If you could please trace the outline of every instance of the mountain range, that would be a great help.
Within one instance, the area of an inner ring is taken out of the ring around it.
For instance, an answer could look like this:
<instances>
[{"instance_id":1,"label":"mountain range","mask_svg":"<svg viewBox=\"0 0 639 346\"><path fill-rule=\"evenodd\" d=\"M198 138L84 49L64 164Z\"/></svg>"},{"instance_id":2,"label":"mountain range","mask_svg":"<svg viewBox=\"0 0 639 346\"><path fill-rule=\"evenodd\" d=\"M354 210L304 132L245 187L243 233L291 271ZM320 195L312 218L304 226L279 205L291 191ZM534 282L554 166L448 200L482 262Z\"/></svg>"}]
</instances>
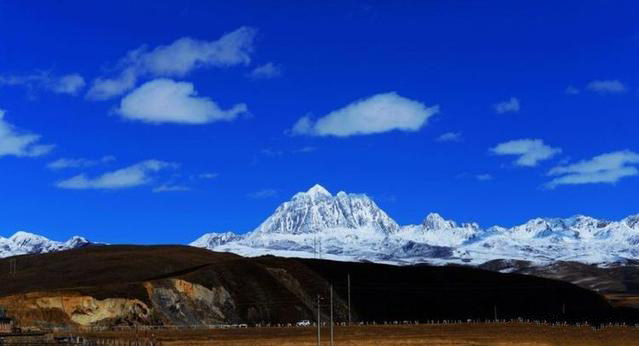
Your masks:
<instances>
[{"instance_id":1,"label":"mountain range","mask_svg":"<svg viewBox=\"0 0 639 346\"><path fill-rule=\"evenodd\" d=\"M535 218L521 225L510 228L495 226L483 229L476 223L459 223L445 219L437 213L429 213L421 224L400 226L370 198L363 194L349 194L342 192L333 195L320 185L316 185L307 191L298 193L278 207L275 212L253 231L242 235L231 233L207 233L190 245L217 251L226 251L248 256L254 256L267 254L292 257L313 257L351 261L368 261L397 264L430 263L434 264L465 263L475 265L498 259L524 260L541 264L559 261L572 261L593 264L623 263L628 260L639 259L639 214L617 221L601 220L581 215L565 218Z\"/></svg>"},{"instance_id":2,"label":"mountain range","mask_svg":"<svg viewBox=\"0 0 639 346\"><path fill-rule=\"evenodd\" d=\"M93 244L84 238L79 236L75 236L64 242L54 241L42 236L27 232L19 231L8 238L0 237L0 258L28 254L36 254L54 252L84 247Z\"/></svg>"},{"instance_id":3,"label":"mountain range","mask_svg":"<svg viewBox=\"0 0 639 346\"><path fill-rule=\"evenodd\" d=\"M639 214L616 221L601 220L581 215L565 218L535 218L521 225L509 228L497 226L482 228L476 223L459 223L445 219L437 213L429 213L420 224L401 226L366 195L341 192L333 195L320 185L315 185L307 191L298 193L278 207L275 212L254 230L244 234L230 232L205 234L189 245L215 251L230 252L245 256L273 255L287 257L323 258L345 261L366 261L395 264L413 264L417 263L448 264L452 263L478 265L498 259L525 261L546 265L560 260L605 266L639 259ZM52 241L40 236L24 232L19 232L9 238L0 238L0 257L32 253L43 253L86 246L92 243L81 237L74 237L65 242Z\"/></svg>"}]
</instances>

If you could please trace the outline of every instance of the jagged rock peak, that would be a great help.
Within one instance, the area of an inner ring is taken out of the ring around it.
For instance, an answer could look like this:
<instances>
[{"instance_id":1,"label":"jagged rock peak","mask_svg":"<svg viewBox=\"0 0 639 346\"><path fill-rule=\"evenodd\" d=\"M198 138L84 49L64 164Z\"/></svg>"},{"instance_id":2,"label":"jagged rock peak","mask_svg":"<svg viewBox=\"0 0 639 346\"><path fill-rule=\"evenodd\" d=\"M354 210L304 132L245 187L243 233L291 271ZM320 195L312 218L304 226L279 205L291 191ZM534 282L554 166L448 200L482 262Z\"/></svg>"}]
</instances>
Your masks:
<instances>
[{"instance_id":1,"label":"jagged rock peak","mask_svg":"<svg viewBox=\"0 0 639 346\"><path fill-rule=\"evenodd\" d=\"M331 193L322 186L320 184L316 184L310 188L306 193L310 195L317 195L332 196Z\"/></svg>"},{"instance_id":2,"label":"jagged rock peak","mask_svg":"<svg viewBox=\"0 0 639 346\"><path fill-rule=\"evenodd\" d=\"M436 213L429 213L423 221L422 224L427 229L441 229L452 228L456 227L456 223L453 221L445 220L440 214Z\"/></svg>"},{"instance_id":3,"label":"jagged rock peak","mask_svg":"<svg viewBox=\"0 0 639 346\"><path fill-rule=\"evenodd\" d=\"M292 199L280 205L273 214L258 227L253 234L256 235L269 233L286 234L296 234L317 233L337 228L356 229L363 227L371 227L384 233L392 233L399 230L399 226L367 196L362 194L348 194L341 192L334 196L320 185L315 185L306 192L297 193Z\"/></svg>"}]
</instances>

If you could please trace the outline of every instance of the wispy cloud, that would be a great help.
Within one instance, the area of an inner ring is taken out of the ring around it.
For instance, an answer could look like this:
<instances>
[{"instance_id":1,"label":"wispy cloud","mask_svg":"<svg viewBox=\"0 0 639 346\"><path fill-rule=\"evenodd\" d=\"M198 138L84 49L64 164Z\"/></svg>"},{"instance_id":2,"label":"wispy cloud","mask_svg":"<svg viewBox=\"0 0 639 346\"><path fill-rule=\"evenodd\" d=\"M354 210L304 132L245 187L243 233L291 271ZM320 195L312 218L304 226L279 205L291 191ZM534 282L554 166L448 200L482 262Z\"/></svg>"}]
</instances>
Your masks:
<instances>
[{"instance_id":1,"label":"wispy cloud","mask_svg":"<svg viewBox=\"0 0 639 346\"><path fill-rule=\"evenodd\" d=\"M40 135L34 134L20 130L4 120L5 112L4 110L0 109L0 157L5 156L28 157L35 157L44 155L50 152L55 147L52 145L40 144Z\"/></svg>"},{"instance_id":2,"label":"wispy cloud","mask_svg":"<svg viewBox=\"0 0 639 346\"><path fill-rule=\"evenodd\" d=\"M480 181L485 181L492 180L494 177L490 174L479 174L475 176L476 179Z\"/></svg>"},{"instance_id":3,"label":"wispy cloud","mask_svg":"<svg viewBox=\"0 0 639 346\"><path fill-rule=\"evenodd\" d=\"M313 152L317 150L317 147L310 146L306 146L301 148L292 150L292 153L308 153Z\"/></svg>"},{"instance_id":4,"label":"wispy cloud","mask_svg":"<svg viewBox=\"0 0 639 346\"><path fill-rule=\"evenodd\" d=\"M164 192L181 192L190 191L191 189L190 187L182 185L163 184L159 186L158 186L153 189L153 192L157 193Z\"/></svg>"},{"instance_id":5,"label":"wispy cloud","mask_svg":"<svg viewBox=\"0 0 639 346\"><path fill-rule=\"evenodd\" d=\"M554 188L560 185L573 185L584 184L607 183L615 183L621 179L627 177L639 175L639 171L636 166L639 165L639 154L628 150L623 150L602 154L594 157L588 160L584 160L576 163L554 167L548 173L549 176L557 176L545 185L548 188Z\"/></svg>"},{"instance_id":6,"label":"wispy cloud","mask_svg":"<svg viewBox=\"0 0 639 346\"><path fill-rule=\"evenodd\" d=\"M142 185L149 184L152 180L152 175L162 170L178 167L176 163L167 162L156 160L146 160L124 168L115 171L104 173L96 177L91 178L84 174L77 175L71 178L58 182L55 186L65 189L121 189L134 187Z\"/></svg>"},{"instance_id":7,"label":"wispy cloud","mask_svg":"<svg viewBox=\"0 0 639 346\"><path fill-rule=\"evenodd\" d=\"M278 65L274 65L276 64L270 62L263 65L259 66L252 70L249 76L253 79L269 79L276 78L282 75L282 68Z\"/></svg>"},{"instance_id":8,"label":"wispy cloud","mask_svg":"<svg viewBox=\"0 0 639 346\"><path fill-rule=\"evenodd\" d=\"M98 100L104 100L120 95L133 88L139 76L162 77L183 77L195 69L205 67L224 67L249 64L251 60L250 56L253 50L253 42L257 30L249 27L242 27L234 31L226 34L217 40L211 41L198 40L188 37L181 38L168 45L163 45L150 49L145 45L127 53L117 64L117 75L113 77L104 77L96 78L87 94L87 99Z\"/></svg>"},{"instance_id":9,"label":"wispy cloud","mask_svg":"<svg viewBox=\"0 0 639 346\"><path fill-rule=\"evenodd\" d=\"M417 131L423 127L429 118L439 112L439 106L428 107L420 102L405 98L393 92L374 95L368 98L356 101L315 120L308 116L300 118L293 126L291 133L295 135L327 136L346 137L356 135L376 134L396 130L410 132Z\"/></svg>"},{"instance_id":10,"label":"wispy cloud","mask_svg":"<svg viewBox=\"0 0 639 346\"><path fill-rule=\"evenodd\" d=\"M247 113L247 107L244 103L237 104L226 110L221 109L214 101L207 97L198 96L192 83L184 82L178 82L168 79L155 79L142 85L123 98L117 112L124 118L156 124L165 123L196 124L203 124L218 121L229 121Z\"/></svg>"},{"instance_id":11,"label":"wispy cloud","mask_svg":"<svg viewBox=\"0 0 639 346\"><path fill-rule=\"evenodd\" d=\"M70 158L62 158L51 162L46 166L50 169L55 170L70 168L84 168L115 161L115 157L110 155L103 157L99 159L92 159L78 158L74 159Z\"/></svg>"},{"instance_id":12,"label":"wispy cloud","mask_svg":"<svg viewBox=\"0 0 639 346\"><path fill-rule=\"evenodd\" d=\"M46 71L41 71L39 72L27 75L10 75L0 76L0 85L15 86L21 86L26 88L31 91L38 89L42 89L60 94L77 95L86 85L84 78L78 74L70 74L58 76Z\"/></svg>"},{"instance_id":13,"label":"wispy cloud","mask_svg":"<svg viewBox=\"0 0 639 346\"><path fill-rule=\"evenodd\" d=\"M617 94L626 92L626 88L624 84L618 80L593 80L586 85L587 90L601 94Z\"/></svg>"},{"instance_id":14,"label":"wispy cloud","mask_svg":"<svg viewBox=\"0 0 639 346\"><path fill-rule=\"evenodd\" d=\"M279 193L278 190L269 188L270 189L265 189L251 193L248 195L250 198L257 199L263 199L277 197Z\"/></svg>"},{"instance_id":15,"label":"wispy cloud","mask_svg":"<svg viewBox=\"0 0 639 346\"><path fill-rule=\"evenodd\" d=\"M217 173L207 172L209 173L203 173L199 175L199 178L204 179L214 179L218 177L220 175Z\"/></svg>"},{"instance_id":16,"label":"wispy cloud","mask_svg":"<svg viewBox=\"0 0 639 346\"><path fill-rule=\"evenodd\" d=\"M549 159L558 154L561 153L561 149L548 146L540 139L519 139L501 143L489 150L494 154L499 155L509 155L518 156L518 157L514 164L521 166L536 166L541 161Z\"/></svg>"},{"instance_id":17,"label":"wispy cloud","mask_svg":"<svg viewBox=\"0 0 639 346\"><path fill-rule=\"evenodd\" d=\"M446 132L436 138L436 141L441 142L458 142L462 141L462 136L461 132Z\"/></svg>"},{"instance_id":18,"label":"wispy cloud","mask_svg":"<svg viewBox=\"0 0 639 346\"><path fill-rule=\"evenodd\" d=\"M493 107L496 113L500 114L512 112L518 112L520 109L520 104L519 99L515 97L511 97L509 100L505 101L499 102L493 105Z\"/></svg>"}]
</instances>

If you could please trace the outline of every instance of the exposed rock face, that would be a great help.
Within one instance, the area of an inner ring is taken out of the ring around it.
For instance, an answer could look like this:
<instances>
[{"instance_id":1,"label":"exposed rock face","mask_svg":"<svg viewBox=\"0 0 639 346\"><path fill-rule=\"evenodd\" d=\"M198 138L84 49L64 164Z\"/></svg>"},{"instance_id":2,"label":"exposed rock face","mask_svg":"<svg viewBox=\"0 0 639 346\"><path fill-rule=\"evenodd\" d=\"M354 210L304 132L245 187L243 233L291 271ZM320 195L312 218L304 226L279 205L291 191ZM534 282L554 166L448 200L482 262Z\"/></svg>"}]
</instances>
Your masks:
<instances>
[{"instance_id":1,"label":"exposed rock face","mask_svg":"<svg viewBox=\"0 0 639 346\"><path fill-rule=\"evenodd\" d=\"M149 322L151 321L151 310L145 303L135 299L116 298L98 299L93 297L71 292L60 293L46 292L34 292L23 295L4 297L0 298L0 305L7 307L9 314L13 316L23 324L39 324L46 321L52 324L86 326L108 322L115 320Z\"/></svg>"},{"instance_id":2,"label":"exposed rock face","mask_svg":"<svg viewBox=\"0 0 639 346\"><path fill-rule=\"evenodd\" d=\"M51 292L36 292L0 298L0 306L7 307L11 315L21 322L27 324L48 322L52 324L84 326L123 324L204 325L227 323L239 320L235 313L234 303L229 293L222 287L209 288L179 279L167 279L151 282L144 282L144 286L148 293L149 303L137 299L117 298L100 299L74 292L55 293Z\"/></svg>"},{"instance_id":3,"label":"exposed rock face","mask_svg":"<svg viewBox=\"0 0 639 346\"><path fill-rule=\"evenodd\" d=\"M235 305L228 291L222 287L215 287L209 288L179 279L168 279L155 284L147 283L145 284L154 308L161 317L169 324L177 325L220 324L239 319L235 314Z\"/></svg>"}]
</instances>

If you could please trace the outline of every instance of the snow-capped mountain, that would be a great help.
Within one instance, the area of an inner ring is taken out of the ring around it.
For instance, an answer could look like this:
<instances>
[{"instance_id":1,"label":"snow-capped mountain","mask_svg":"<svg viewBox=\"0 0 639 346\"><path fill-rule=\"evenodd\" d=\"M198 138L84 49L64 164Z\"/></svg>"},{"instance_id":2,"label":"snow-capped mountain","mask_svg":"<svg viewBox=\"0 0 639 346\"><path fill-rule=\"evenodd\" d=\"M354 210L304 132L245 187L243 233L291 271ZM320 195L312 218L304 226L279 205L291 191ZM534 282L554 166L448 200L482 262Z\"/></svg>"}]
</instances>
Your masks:
<instances>
[{"instance_id":1,"label":"snow-capped mountain","mask_svg":"<svg viewBox=\"0 0 639 346\"><path fill-rule=\"evenodd\" d=\"M213 248L224 245L231 242L235 242L243 239L244 237L236 234L232 232L225 232L223 233L208 233L203 235L195 241L190 244L192 246L206 248Z\"/></svg>"},{"instance_id":2,"label":"snow-capped mountain","mask_svg":"<svg viewBox=\"0 0 639 346\"><path fill-rule=\"evenodd\" d=\"M367 195L339 192L334 196L318 184L307 191L298 193L278 207L275 212L253 231L241 236L230 233L205 235L191 244L217 251L227 251L249 256L268 254L295 257L320 257L341 260L363 260L402 264L423 262L438 263L460 263L479 264L496 259L511 259L547 263L559 260L568 260L601 264L616 262L639 258L639 215L630 216L620 221L606 221L580 215L568 218L535 218L521 225L510 228L495 226L483 229L476 223L458 223L444 218L435 213L428 214L421 224L400 226L382 210Z\"/></svg>"},{"instance_id":3,"label":"snow-capped mountain","mask_svg":"<svg viewBox=\"0 0 639 346\"><path fill-rule=\"evenodd\" d=\"M358 253L364 256L370 256L387 251L385 242L390 236L399 232L400 226L382 210L367 195L340 192L333 196L320 185L315 185L307 191L298 193L289 201L282 204L255 230L240 241L226 244L227 251L250 255L256 251L260 253L276 250L285 255L313 256L315 254L348 255L352 253Z\"/></svg>"},{"instance_id":4,"label":"snow-capped mountain","mask_svg":"<svg viewBox=\"0 0 639 346\"><path fill-rule=\"evenodd\" d=\"M242 235L231 232L205 234L189 245L220 251L226 251L248 256L270 254L289 257L316 257L352 261L371 261L396 264L427 263L439 264L454 263L480 264L497 259L529 261L542 264L560 261L573 261L606 265L639 259L639 213L618 221L601 220L581 215L565 218L535 218L521 225L509 228L497 226L482 229L477 223L459 223L445 219L437 213L430 213L420 224L400 226L366 195L341 192L333 195L318 184L307 191L298 193L278 207L275 212L253 231ZM76 248L94 244L81 237L74 237L64 242L53 241L41 236L25 232L19 232L8 238L0 237L0 257L51 252Z\"/></svg>"},{"instance_id":5,"label":"snow-capped mountain","mask_svg":"<svg viewBox=\"0 0 639 346\"><path fill-rule=\"evenodd\" d=\"M411 225L402 227L399 235L401 238L421 243L426 243L432 245L453 247L458 246L478 236L481 232L479 225L475 223L463 223L459 226L455 221L446 220L437 213L429 213L420 225Z\"/></svg>"},{"instance_id":6,"label":"snow-capped mountain","mask_svg":"<svg viewBox=\"0 0 639 346\"><path fill-rule=\"evenodd\" d=\"M328 229L340 228L355 229L366 227L371 228L383 234L396 233L399 229L399 225L383 211L369 198L365 195L348 194L340 192L333 196L324 188L319 185L315 185L306 192L297 193L290 201L284 203L276 209L275 213L267 219L253 232L252 237L256 237L271 234L295 234L320 233Z\"/></svg>"},{"instance_id":7,"label":"snow-capped mountain","mask_svg":"<svg viewBox=\"0 0 639 346\"><path fill-rule=\"evenodd\" d=\"M59 251L82 247L93 244L83 237L75 236L65 242L61 242L50 240L42 236L22 231L20 231L8 238L0 237L0 258L26 254L35 254Z\"/></svg>"}]
</instances>

